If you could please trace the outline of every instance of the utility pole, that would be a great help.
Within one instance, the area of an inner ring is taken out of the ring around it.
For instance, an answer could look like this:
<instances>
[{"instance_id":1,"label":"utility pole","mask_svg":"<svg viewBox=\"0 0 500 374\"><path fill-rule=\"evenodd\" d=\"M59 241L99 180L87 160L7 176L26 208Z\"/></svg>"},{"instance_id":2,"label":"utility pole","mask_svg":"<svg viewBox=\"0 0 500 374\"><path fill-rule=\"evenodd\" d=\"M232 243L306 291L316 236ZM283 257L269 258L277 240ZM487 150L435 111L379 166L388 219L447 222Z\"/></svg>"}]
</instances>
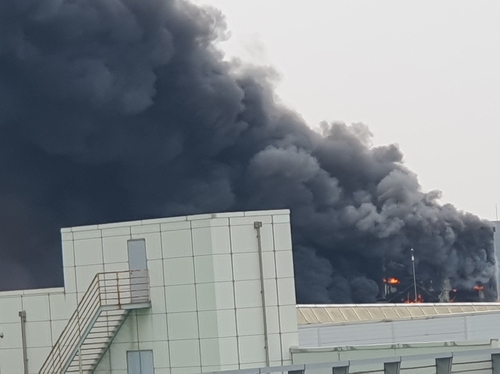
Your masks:
<instances>
[{"instance_id":1,"label":"utility pole","mask_svg":"<svg viewBox=\"0 0 500 374\"><path fill-rule=\"evenodd\" d=\"M413 277L414 295L414 302L416 303L418 301L417 292L416 273L415 264L414 250L412 246L411 249L411 253L412 269Z\"/></svg>"},{"instance_id":2,"label":"utility pole","mask_svg":"<svg viewBox=\"0 0 500 374\"><path fill-rule=\"evenodd\" d=\"M29 374L28 369L28 356L27 352L26 331L26 310L21 310L23 311L19 311L19 315L21 323L21 330L22 344L23 362L24 374Z\"/></svg>"}]
</instances>

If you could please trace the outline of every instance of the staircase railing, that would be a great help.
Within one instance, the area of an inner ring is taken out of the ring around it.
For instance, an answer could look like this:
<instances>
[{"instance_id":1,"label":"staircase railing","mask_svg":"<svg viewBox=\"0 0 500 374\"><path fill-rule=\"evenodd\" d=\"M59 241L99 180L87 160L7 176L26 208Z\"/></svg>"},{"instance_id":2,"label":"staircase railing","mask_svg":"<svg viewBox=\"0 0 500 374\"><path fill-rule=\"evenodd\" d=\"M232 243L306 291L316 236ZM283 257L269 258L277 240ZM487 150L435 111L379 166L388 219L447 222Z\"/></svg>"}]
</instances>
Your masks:
<instances>
[{"instance_id":1,"label":"staircase railing","mask_svg":"<svg viewBox=\"0 0 500 374\"><path fill-rule=\"evenodd\" d=\"M132 271L108 272L96 274L78 305L58 339L49 355L39 371L40 374L50 374L61 373L74 358L100 313L106 310L132 309L139 304L146 304L150 302L149 289L149 276L147 270L136 270Z\"/></svg>"}]
</instances>

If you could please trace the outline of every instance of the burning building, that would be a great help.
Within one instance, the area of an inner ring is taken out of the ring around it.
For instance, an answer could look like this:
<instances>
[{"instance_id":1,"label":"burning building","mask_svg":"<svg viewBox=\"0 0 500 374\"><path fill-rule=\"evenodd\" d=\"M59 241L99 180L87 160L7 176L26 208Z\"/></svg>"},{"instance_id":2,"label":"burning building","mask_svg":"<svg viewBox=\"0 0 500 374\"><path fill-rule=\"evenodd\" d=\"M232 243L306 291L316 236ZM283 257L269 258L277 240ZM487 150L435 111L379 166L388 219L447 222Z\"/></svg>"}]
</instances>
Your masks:
<instances>
[{"instance_id":1,"label":"burning building","mask_svg":"<svg viewBox=\"0 0 500 374\"><path fill-rule=\"evenodd\" d=\"M448 277L441 275L431 278L425 278L426 272L421 278L414 261L411 266L389 262L384 268L384 274L386 274L382 280L380 301L394 303L419 303L428 302L432 303L443 302L483 302L489 300L487 295L489 291L491 299L496 287L496 282L490 279L487 283L477 282L474 284L462 284Z\"/></svg>"}]
</instances>

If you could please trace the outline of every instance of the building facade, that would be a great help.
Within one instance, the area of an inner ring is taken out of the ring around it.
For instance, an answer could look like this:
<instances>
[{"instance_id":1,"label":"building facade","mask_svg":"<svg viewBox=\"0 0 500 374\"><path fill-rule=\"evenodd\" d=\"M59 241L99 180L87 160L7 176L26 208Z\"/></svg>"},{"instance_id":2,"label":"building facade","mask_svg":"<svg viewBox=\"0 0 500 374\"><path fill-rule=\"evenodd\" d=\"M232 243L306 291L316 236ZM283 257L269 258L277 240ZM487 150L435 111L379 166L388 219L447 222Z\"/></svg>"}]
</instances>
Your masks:
<instances>
[{"instance_id":1,"label":"building facade","mask_svg":"<svg viewBox=\"0 0 500 374\"><path fill-rule=\"evenodd\" d=\"M297 346L298 341L289 210L212 214L70 228L62 230L64 276L65 284L63 288L0 293L0 373L22 374L26 363L28 373L65 371L107 373L180 373L184 374L291 364L290 347ZM43 366L49 356L52 364ZM61 353L52 352L57 344ZM93 346L89 342L91 337L96 339Z\"/></svg>"}]
</instances>

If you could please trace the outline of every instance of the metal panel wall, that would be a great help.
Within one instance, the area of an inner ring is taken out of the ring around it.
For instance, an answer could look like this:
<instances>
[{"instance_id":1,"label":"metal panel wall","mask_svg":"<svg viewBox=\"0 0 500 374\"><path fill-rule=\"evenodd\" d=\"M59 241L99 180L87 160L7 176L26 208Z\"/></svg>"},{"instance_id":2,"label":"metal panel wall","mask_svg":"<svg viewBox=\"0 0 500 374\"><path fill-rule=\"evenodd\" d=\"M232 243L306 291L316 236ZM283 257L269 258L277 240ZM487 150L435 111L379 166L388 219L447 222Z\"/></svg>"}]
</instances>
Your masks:
<instances>
[{"instance_id":1,"label":"metal panel wall","mask_svg":"<svg viewBox=\"0 0 500 374\"><path fill-rule=\"evenodd\" d=\"M299 329L299 347L328 347L354 345L430 342L447 341L473 341L495 339L500 339L500 312L478 312L477 314L458 316L450 316L421 319L345 324L304 326Z\"/></svg>"}]
</instances>

